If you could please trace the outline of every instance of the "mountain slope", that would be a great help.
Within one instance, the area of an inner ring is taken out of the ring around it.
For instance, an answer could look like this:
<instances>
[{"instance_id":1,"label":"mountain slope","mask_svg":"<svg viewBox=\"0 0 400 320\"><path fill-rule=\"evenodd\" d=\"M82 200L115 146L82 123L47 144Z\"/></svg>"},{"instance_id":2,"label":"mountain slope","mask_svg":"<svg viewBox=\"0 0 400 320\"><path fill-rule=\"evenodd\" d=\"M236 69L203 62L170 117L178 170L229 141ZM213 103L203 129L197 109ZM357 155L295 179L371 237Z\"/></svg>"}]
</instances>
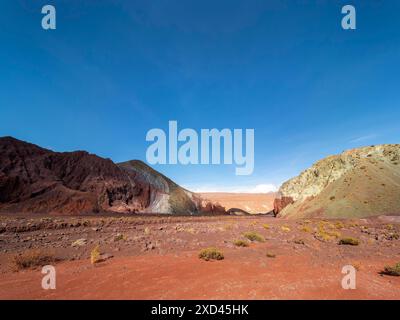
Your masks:
<instances>
[{"instance_id":1,"label":"mountain slope","mask_svg":"<svg viewBox=\"0 0 400 320\"><path fill-rule=\"evenodd\" d=\"M275 200L275 212L278 216L294 218L319 216L341 218L363 217L381 215L400 215L400 145L391 144L359 148L346 151L339 155L331 156L319 161L296 177L284 183L279 190L279 198Z\"/></svg>"},{"instance_id":2,"label":"mountain slope","mask_svg":"<svg viewBox=\"0 0 400 320\"><path fill-rule=\"evenodd\" d=\"M117 164L119 167L134 175L141 183L150 185L150 204L146 211L155 212L185 213L184 212L192 214L200 210L201 206L201 199L191 192L181 187L171 180L144 163L138 160L133 160Z\"/></svg>"},{"instance_id":3,"label":"mountain slope","mask_svg":"<svg viewBox=\"0 0 400 320\"><path fill-rule=\"evenodd\" d=\"M96 212L118 212L129 213L138 212L191 214L206 211L214 212L215 207L211 204L207 206L195 195L181 188L171 180L139 161L132 161L117 165L110 160L82 151L60 153L45 149L32 144L9 137L2 137L0 141L0 212L20 212L50 213L59 214L74 214Z\"/></svg>"}]
</instances>

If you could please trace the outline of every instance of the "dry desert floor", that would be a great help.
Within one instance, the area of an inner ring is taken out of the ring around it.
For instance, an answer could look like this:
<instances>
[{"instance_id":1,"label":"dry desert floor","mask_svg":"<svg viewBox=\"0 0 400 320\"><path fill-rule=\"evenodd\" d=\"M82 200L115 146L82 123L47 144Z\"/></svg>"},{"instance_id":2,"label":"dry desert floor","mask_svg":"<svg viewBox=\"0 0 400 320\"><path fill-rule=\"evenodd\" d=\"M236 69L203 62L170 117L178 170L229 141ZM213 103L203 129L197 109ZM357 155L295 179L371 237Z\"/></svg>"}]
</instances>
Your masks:
<instances>
[{"instance_id":1,"label":"dry desert floor","mask_svg":"<svg viewBox=\"0 0 400 320\"><path fill-rule=\"evenodd\" d=\"M400 277L385 275L380 273L386 265L393 265L400 262L400 221L394 217L386 217L352 220L285 220L262 216L240 216L166 217L162 216L100 217L68 217L14 216L0 216L0 299L400 299ZM39 264L50 264L56 267L56 290L43 290L41 284L43 275ZM356 269L356 290L344 290L340 284L344 276L341 272L344 265L353 265ZM199 258L199 250L215 246L224 256L223 260L205 261ZM90 259L92 251L97 247L103 262L92 264ZM339 241L346 237L351 237L359 241L359 245L339 245ZM247 242L248 247L239 247L234 244L235 239ZM34 265L41 256L47 258ZM254 240L248 240L245 236L246 231L248 236Z\"/></svg>"}]
</instances>

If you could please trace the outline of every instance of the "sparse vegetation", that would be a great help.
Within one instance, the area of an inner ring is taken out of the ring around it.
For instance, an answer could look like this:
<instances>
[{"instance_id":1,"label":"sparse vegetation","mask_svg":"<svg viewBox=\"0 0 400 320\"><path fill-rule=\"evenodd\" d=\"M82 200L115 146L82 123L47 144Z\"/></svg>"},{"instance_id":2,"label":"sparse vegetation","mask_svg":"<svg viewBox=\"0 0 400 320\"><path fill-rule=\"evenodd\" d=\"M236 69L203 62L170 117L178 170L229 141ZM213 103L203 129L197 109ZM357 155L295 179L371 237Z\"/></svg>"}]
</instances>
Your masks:
<instances>
[{"instance_id":1,"label":"sparse vegetation","mask_svg":"<svg viewBox=\"0 0 400 320\"><path fill-rule=\"evenodd\" d=\"M352 262L351 265L358 271L362 270L361 269L361 262Z\"/></svg>"},{"instance_id":2,"label":"sparse vegetation","mask_svg":"<svg viewBox=\"0 0 400 320\"><path fill-rule=\"evenodd\" d=\"M183 230L191 234L195 234L196 232L194 228L190 228ZM225 231L226 229L222 228L221 232L222 231Z\"/></svg>"},{"instance_id":3,"label":"sparse vegetation","mask_svg":"<svg viewBox=\"0 0 400 320\"><path fill-rule=\"evenodd\" d=\"M224 256L222 252L216 248L212 247L209 248L203 249L202 249L199 254L199 258L205 260L205 261L214 260L223 260L224 258Z\"/></svg>"},{"instance_id":4,"label":"sparse vegetation","mask_svg":"<svg viewBox=\"0 0 400 320\"><path fill-rule=\"evenodd\" d=\"M388 232L390 233L385 233L385 236L386 240L398 240L400 237L398 233L392 232Z\"/></svg>"},{"instance_id":5,"label":"sparse vegetation","mask_svg":"<svg viewBox=\"0 0 400 320\"><path fill-rule=\"evenodd\" d=\"M251 241L265 242L265 238L261 235L255 232L251 231L250 232L246 232L242 235L246 238Z\"/></svg>"},{"instance_id":6,"label":"sparse vegetation","mask_svg":"<svg viewBox=\"0 0 400 320\"><path fill-rule=\"evenodd\" d=\"M312 228L309 226L303 226L301 229L301 231L308 233L311 233L312 232Z\"/></svg>"},{"instance_id":7,"label":"sparse vegetation","mask_svg":"<svg viewBox=\"0 0 400 320\"><path fill-rule=\"evenodd\" d=\"M228 223L226 224L225 224L223 228L224 228L225 231L232 230L234 226L234 224L232 223Z\"/></svg>"},{"instance_id":8,"label":"sparse vegetation","mask_svg":"<svg viewBox=\"0 0 400 320\"><path fill-rule=\"evenodd\" d=\"M348 223L348 227L351 227L349 228L354 227L358 227L359 225L359 223L355 221L351 221Z\"/></svg>"},{"instance_id":9,"label":"sparse vegetation","mask_svg":"<svg viewBox=\"0 0 400 320\"><path fill-rule=\"evenodd\" d=\"M342 223L344 222L339 221L335 223L335 227L338 229L342 229L346 226Z\"/></svg>"},{"instance_id":10,"label":"sparse vegetation","mask_svg":"<svg viewBox=\"0 0 400 320\"><path fill-rule=\"evenodd\" d=\"M248 247L249 245L250 244L246 241L239 239L238 239L233 242L235 246L242 247Z\"/></svg>"},{"instance_id":11,"label":"sparse vegetation","mask_svg":"<svg viewBox=\"0 0 400 320\"><path fill-rule=\"evenodd\" d=\"M315 235L317 239L319 239L323 241L329 241L333 239L338 238L341 236L340 232L334 230L330 230L336 227L332 224L325 221L320 221L319 225L318 226L318 230Z\"/></svg>"},{"instance_id":12,"label":"sparse vegetation","mask_svg":"<svg viewBox=\"0 0 400 320\"><path fill-rule=\"evenodd\" d=\"M286 226L281 226L281 230L285 232L290 232L291 230L288 226L284 225Z\"/></svg>"},{"instance_id":13,"label":"sparse vegetation","mask_svg":"<svg viewBox=\"0 0 400 320\"><path fill-rule=\"evenodd\" d=\"M395 264L397 265L391 266L385 266L384 270L380 273L392 276L400 276L400 263Z\"/></svg>"},{"instance_id":14,"label":"sparse vegetation","mask_svg":"<svg viewBox=\"0 0 400 320\"><path fill-rule=\"evenodd\" d=\"M348 238L344 238L340 239L338 244L341 245L350 245L355 246L359 245L360 241L359 240L355 238L347 237Z\"/></svg>"},{"instance_id":15,"label":"sparse vegetation","mask_svg":"<svg viewBox=\"0 0 400 320\"><path fill-rule=\"evenodd\" d=\"M125 236L123 234L119 233L114 236L114 241L116 242L121 240L125 240Z\"/></svg>"},{"instance_id":16,"label":"sparse vegetation","mask_svg":"<svg viewBox=\"0 0 400 320\"><path fill-rule=\"evenodd\" d=\"M267 230L270 229L270 228L269 224L263 224L263 228Z\"/></svg>"},{"instance_id":17,"label":"sparse vegetation","mask_svg":"<svg viewBox=\"0 0 400 320\"><path fill-rule=\"evenodd\" d=\"M275 258L276 256L276 254L268 252L266 253L266 257L271 258Z\"/></svg>"},{"instance_id":18,"label":"sparse vegetation","mask_svg":"<svg viewBox=\"0 0 400 320\"><path fill-rule=\"evenodd\" d=\"M35 249L33 250L28 250L22 253L18 254L13 257L12 262L13 266L16 271L18 270L43 266L56 261L55 256L54 258L54 253L43 250Z\"/></svg>"},{"instance_id":19,"label":"sparse vegetation","mask_svg":"<svg viewBox=\"0 0 400 320\"><path fill-rule=\"evenodd\" d=\"M96 246L91 252L91 264L94 264L100 262L101 258L101 254L99 248L99 246Z\"/></svg>"}]
</instances>

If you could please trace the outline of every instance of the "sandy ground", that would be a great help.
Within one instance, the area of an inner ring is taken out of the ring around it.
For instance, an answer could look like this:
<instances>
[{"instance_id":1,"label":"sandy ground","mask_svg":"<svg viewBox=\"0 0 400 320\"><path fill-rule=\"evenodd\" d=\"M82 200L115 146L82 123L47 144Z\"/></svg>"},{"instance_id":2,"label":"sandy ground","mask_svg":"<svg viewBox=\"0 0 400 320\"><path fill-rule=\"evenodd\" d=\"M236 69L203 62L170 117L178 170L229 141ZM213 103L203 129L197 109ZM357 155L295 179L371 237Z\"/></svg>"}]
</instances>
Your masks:
<instances>
[{"instance_id":1,"label":"sandy ground","mask_svg":"<svg viewBox=\"0 0 400 320\"><path fill-rule=\"evenodd\" d=\"M90 217L72 218L64 217L48 218L0 217L0 299L239 299L400 299L400 278L380 274L384 266L400 262L400 241L396 236L400 231L399 221L388 218L344 221L332 220L300 220L288 221L267 217L218 217ZM14 271L13 256L38 249L50 251L61 261L54 263L57 273L55 290L44 290L41 286L42 277L41 268ZM341 286L343 265L351 264L358 269L356 277L357 290L344 290ZM224 253L224 261L203 261L198 258L198 251L209 246L217 247ZM236 239L244 239L243 232L255 231L265 238L265 242L251 242L249 247L236 247L232 242ZM98 244L101 251L113 257L94 265L90 263L90 252ZM349 235L360 240L360 246L338 245L338 239ZM80 246L70 246L78 239L85 239ZM275 254L275 258L266 257L266 253Z\"/></svg>"}]
</instances>

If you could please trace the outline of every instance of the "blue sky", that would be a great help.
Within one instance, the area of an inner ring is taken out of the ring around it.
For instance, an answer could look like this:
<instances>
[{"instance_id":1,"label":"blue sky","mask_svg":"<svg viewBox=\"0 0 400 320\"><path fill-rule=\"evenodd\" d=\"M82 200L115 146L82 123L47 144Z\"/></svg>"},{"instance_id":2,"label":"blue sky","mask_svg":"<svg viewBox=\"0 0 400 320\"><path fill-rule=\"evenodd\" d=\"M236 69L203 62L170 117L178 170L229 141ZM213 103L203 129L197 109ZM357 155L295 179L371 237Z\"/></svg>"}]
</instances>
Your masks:
<instances>
[{"instance_id":1,"label":"blue sky","mask_svg":"<svg viewBox=\"0 0 400 320\"><path fill-rule=\"evenodd\" d=\"M157 169L181 184L195 190L251 191L268 189L268 185L278 186L323 157L359 146L383 143L398 143L400 136L400 18L400 1L297 1L291 0L203 1L57 1L5 0L0 2L0 136L10 135L58 151L86 150L117 162L132 159L144 159L149 143L145 141L146 132L153 128L167 129L169 120L177 120L179 128L231 128L255 128L255 170L251 176L235 176L235 165L158 165ZM346 31L341 28L341 6L351 3L357 9L357 30ZM57 30L46 31L41 28L41 7L51 3L57 8Z\"/></svg>"}]
</instances>

